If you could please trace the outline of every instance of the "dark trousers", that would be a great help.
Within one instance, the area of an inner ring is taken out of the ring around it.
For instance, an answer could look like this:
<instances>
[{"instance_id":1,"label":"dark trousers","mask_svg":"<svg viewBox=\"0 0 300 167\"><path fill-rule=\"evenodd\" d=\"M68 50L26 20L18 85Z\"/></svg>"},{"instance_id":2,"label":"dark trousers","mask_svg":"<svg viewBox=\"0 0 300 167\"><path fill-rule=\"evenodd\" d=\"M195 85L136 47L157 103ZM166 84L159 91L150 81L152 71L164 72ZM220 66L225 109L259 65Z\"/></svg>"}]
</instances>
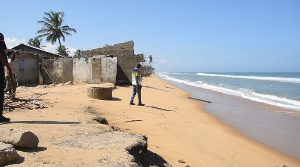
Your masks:
<instances>
[{"instance_id":1,"label":"dark trousers","mask_svg":"<svg viewBox=\"0 0 300 167\"><path fill-rule=\"evenodd\" d=\"M4 95L5 81L3 65L0 61L0 115L3 114L3 109L4 99Z\"/></svg>"},{"instance_id":2,"label":"dark trousers","mask_svg":"<svg viewBox=\"0 0 300 167\"><path fill-rule=\"evenodd\" d=\"M133 93L131 98L130 103L133 103L134 98L137 92L138 95L138 99L139 103L142 103L141 98L141 90L142 86L140 85L136 86L138 85L133 85Z\"/></svg>"}]
</instances>

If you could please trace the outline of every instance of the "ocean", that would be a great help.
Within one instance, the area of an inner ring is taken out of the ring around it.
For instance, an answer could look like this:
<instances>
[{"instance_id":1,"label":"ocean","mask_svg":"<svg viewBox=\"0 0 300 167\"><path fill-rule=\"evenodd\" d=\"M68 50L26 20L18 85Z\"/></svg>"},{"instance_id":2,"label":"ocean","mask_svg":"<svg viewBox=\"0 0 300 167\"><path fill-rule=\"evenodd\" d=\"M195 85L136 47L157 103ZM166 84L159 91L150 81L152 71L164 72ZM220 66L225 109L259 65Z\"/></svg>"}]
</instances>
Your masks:
<instances>
[{"instance_id":1,"label":"ocean","mask_svg":"<svg viewBox=\"0 0 300 167\"><path fill-rule=\"evenodd\" d=\"M214 73L192 72L158 72L157 76L163 79L195 87L198 87L226 94L240 97L254 101L268 104L273 105L284 108L293 110L300 111L300 72L294 73L286 73L282 72L274 73Z\"/></svg>"},{"instance_id":2,"label":"ocean","mask_svg":"<svg viewBox=\"0 0 300 167\"><path fill-rule=\"evenodd\" d=\"M192 72L159 72L155 74L160 78L169 82L175 86L191 93L190 97L200 100L203 104L205 111L213 115L226 124L232 127L243 134L278 151L296 158L300 160L300 73L214 73Z\"/></svg>"}]
</instances>

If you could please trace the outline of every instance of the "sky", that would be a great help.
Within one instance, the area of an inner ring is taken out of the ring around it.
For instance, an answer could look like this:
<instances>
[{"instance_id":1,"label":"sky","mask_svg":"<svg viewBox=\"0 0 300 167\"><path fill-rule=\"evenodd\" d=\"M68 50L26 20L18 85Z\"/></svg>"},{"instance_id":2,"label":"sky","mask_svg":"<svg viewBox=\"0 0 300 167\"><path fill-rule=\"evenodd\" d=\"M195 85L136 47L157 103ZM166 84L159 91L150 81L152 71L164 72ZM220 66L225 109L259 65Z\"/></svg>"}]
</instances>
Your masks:
<instances>
[{"instance_id":1,"label":"sky","mask_svg":"<svg viewBox=\"0 0 300 167\"><path fill-rule=\"evenodd\" d=\"M43 18L45 12L54 11L61 11L65 13L64 24L76 29L77 33L67 36L63 44L68 48L72 56L76 49L86 50L102 47L106 44L111 45L133 40L135 54L143 53L147 57L152 54L153 64L157 72L300 72L300 0L294 0L62 0L13 0L1 1L0 30L4 35L7 46L11 48L21 43L27 43L29 39L37 36L36 31L43 27L37 22ZM43 39L42 44L44 49L54 53L59 44L52 45Z\"/></svg>"}]
</instances>

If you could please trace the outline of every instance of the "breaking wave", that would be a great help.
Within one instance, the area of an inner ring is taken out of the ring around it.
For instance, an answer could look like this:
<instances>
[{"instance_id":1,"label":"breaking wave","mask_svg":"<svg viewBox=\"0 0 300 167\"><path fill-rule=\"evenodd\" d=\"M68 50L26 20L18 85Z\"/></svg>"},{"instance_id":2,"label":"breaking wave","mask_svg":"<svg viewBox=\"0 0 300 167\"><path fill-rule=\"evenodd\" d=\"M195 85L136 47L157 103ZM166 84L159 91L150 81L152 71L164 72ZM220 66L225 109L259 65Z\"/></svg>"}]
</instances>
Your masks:
<instances>
[{"instance_id":1,"label":"breaking wave","mask_svg":"<svg viewBox=\"0 0 300 167\"><path fill-rule=\"evenodd\" d=\"M215 74L201 73L197 73L197 75L202 76L220 77L233 78L243 79L260 80L268 81L285 82L296 83L300 83L300 78L292 78L276 77L269 77L253 76L241 76L231 75Z\"/></svg>"},{"instance_id":2,"label":"breaking wave","mask_svg":"<svg viewBox=\"0 0 300 167\"><path fill-rule=\"evenodd\" d=\"M242 88L234 89L225 88L222 84L218 85L218 86L205 83L201 81L191 82L192 81L178 79L168 76L168 74L162 73L157 73L160 78L171 81L184 84L191 86L207 89L223 93L224 94L232 95L237 96L254 101L261 102L268 104L277 106L289 109L293 109L299 111L300 111L300 101L290 99L273 95L263 94L259 93L246 89ZM206 75L217 76L235 78L239 77L240 78L246 79L267 80L272 80L284 82L289 82L298 83L298 81L296 80L291 80L294 78L286 78L288 80L283 80L284 78L278 78L263 77L241 76L224 75L212 74L197 73L197 75Z\"/></svg>"}]
</instances>

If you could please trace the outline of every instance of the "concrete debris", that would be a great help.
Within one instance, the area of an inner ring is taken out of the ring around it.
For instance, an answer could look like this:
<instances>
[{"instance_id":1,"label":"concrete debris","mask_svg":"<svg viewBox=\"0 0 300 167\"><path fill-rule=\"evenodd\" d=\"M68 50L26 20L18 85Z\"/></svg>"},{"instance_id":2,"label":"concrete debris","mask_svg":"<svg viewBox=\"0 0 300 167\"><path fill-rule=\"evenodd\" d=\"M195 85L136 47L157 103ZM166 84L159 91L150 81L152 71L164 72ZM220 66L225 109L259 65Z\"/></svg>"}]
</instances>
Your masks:
<instances>
[{"instance_id":1,"label":"concrete debris","mask_svg":"<svg viewBox=\"0 0 300 167\"><path fill-rule=\"evenodd\" d=\"M1 142L14 145L15 147L26 148L35 148L38 146L39 140L37 136L33 133L29 131L20 130L14 129L0 128L0 134L1 134L0 138L0 142Z\"/></svg>"},{"instance_id":2,"label":"concrete debris","mask_svg":"<svg viewBox=\"0 0 300 167\"><path fill-rule=\"evenodd\" d=\"M80 135L79 137L76 133L76 137L72 137L72 133L69 139L62 141L60 138L55 144L60 146L64 146L73 147L84 149L91 149L104 150L111 154L108 154L102 157L99 156L100 159L99 162L103 166L140 166L136 160L136 158L143 156L147 149L148 144L147 143L147 138L139 135L113 131L112 132L96 133L89 133L85 135ZM108 156L112 154L114 156Z\"/></svg>"},{"instance_id":3,"label":"concrete debris","mask_svg":"<svg viewBox=\"0 0 300 167\"><path fill-rule=\"evenodd\" d=\"M15 149L12 144L7 144L0 142L0 166L1 166L7 163L18 159L18 155Z\"/></svg>"},{"instance_id":4,"label":"concrete debris","mask_svg":"<svg viewBox=\"0 0 300 167\"><path fill-rule=\"evenodd\" d=\"M186 162L182 159L181 160L177 160L179 161L177 162L184 163Z\"/></svg>"},{"instance_id":5,"label":"concrete debris","mask_svg":"<svg viewBox=\"0 0 300 167\"><path fill-rule=\"evenodd\" d=\"M27 109L31 110L36 109L44 109L47 104L50 105L49 103L45 102L41 102L41 100L39 100L39 98L47 93L40 94L36 93L35 93L31 95L31 98L27 99L15 98L9 99L5 99L4 104L4 110L11 111L12 111L16 109Z\"/></svg>"}]
</instances>

